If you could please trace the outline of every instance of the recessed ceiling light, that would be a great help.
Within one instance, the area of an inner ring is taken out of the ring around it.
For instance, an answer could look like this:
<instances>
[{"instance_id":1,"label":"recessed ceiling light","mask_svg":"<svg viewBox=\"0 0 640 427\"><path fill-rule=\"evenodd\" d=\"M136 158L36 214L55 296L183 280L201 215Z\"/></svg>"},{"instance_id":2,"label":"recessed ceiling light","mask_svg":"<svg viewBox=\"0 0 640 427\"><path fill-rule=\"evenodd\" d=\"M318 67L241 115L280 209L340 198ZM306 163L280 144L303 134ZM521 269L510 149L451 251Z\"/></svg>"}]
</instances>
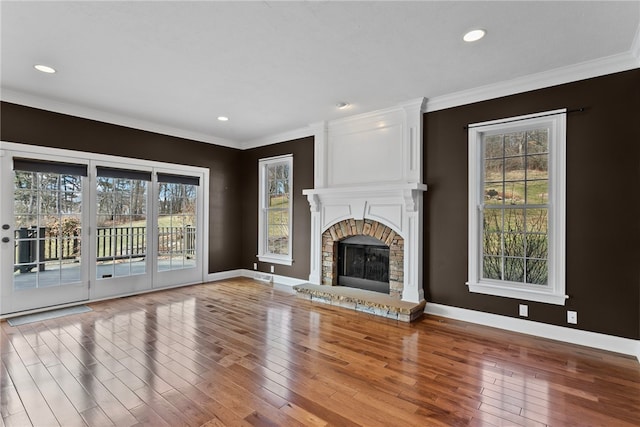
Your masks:
<instances>
[{"instance_id":1,"label":"recessed ceiling light","mask_svg":"<svg viewBox=\"0 0 640 427\"><path fill-rule=\"evenodd\" d=\"M346 109L350 104L345 102L341 102L335 105L339 109Z\"/></svg>"},{"instance_id":2,"label":"recessed ceiling light","mask_svg":"<svg viewBox=\"0 0 640 427\"><path fill-rule=\"evenodd\" d=\"M229 119L228 117L224 116L219 116L216 118L220 121L228 121Z\"/></svg>"},{"instance_id":3,"label":"recessed ceiling light","mask_svg":"<svg viewBox=\"0 0 640 427\"><path fill-rule=\"evenodd\" d=\"M57 71L53 68L52 67L40 64L36 64L38 65L34 65L34 67L35 69L44 73L48 73L51 74L56 72Z\"/></svg>"},{"instance_id":4,"label":"recessed ceiling light","mask_svg":"<svg viewBox=\"0 0 640 427\"><path fill-rule=\"evenodd\" d=\"M481 39L486 35L486 31L482 29L475 29L468 32L463 36L463 40L466 42L473 42L477 41Z\"/></svg>"}]
</instances>

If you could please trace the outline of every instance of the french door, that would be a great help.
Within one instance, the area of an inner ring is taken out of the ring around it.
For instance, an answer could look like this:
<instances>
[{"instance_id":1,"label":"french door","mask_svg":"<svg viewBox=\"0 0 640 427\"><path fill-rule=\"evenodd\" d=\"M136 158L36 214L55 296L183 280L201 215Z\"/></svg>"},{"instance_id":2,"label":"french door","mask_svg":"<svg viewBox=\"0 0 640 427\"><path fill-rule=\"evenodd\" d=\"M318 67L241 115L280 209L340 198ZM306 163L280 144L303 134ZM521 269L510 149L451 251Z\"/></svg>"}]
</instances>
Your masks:
<instances>
[{"instance_id":1,"label":"french door","mask_svg":"<svg viewBox=\"0 0 640 427\"><path fill-rule=\"evenodd\" d=\"M86 228L87 214L83 208L88 195L87 164L64 162L54 156L41 156L37 159L20 157L21 153L4 153L0 158L1 165L1 241L0 245L1 267L1 291L0 306L2 314L84 300L88 299L88 255L82 243L87 240Z\"/></svg>"},{"instance_id":2,"label":"french door","mask_svg":"<svg viewBox=\"0 0 640 427\"><path fill-rule=\"evenodd\" d=\"M0 146L0 284L0 315L58 305L130 294L162 287L203 282L206 268L202 255L206 249L205 208L207 171L203 169L107 156L32 147L2 142Z\"/></svg>"}]
</instances>

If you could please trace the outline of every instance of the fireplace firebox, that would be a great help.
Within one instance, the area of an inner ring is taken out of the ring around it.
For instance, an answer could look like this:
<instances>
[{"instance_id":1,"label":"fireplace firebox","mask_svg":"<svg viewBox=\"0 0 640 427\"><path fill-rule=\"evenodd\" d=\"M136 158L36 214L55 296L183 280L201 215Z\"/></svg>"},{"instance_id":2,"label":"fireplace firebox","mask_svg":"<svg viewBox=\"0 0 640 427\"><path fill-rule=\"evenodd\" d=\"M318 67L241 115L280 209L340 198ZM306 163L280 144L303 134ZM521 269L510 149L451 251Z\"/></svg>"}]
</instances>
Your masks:
<instances>
[{"instance_id":1,"label":"fireplace firebox","mask_svg":"<svg viewBox=\"0 0 640 427\"><path fill-rule=\"evenodd\" d=\"M390 293L389 274L389 247L379 240L368 236L355 236L342 240L338 245L338 285L343 286L368 290L384 293L388 295Z\"/></svg>"}]
</instances>

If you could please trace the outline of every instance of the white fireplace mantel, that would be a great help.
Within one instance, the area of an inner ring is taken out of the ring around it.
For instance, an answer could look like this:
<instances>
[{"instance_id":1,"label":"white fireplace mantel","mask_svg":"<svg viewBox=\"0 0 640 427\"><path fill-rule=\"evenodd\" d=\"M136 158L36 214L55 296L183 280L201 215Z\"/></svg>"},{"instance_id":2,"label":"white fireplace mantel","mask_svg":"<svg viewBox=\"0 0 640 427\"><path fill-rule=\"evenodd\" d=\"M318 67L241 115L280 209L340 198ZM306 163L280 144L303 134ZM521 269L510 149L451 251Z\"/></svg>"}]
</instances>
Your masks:
<instances>
[{"instance_id":1,"label":"white fireplace mantel","mask_svg":"<svg viewBox=\"0 0 640 427\"><path fill-rule=\"evenodd\" d=\"M417 211L420 204L419 199L422 193L427 190L427 185L419 183L408 183L404 184L380 184L373 186L364 186L314 189L303 190L303 194L307 196L312 212L320 213L321 221L321 233L331 225L344 219L374 219L388 225L405 238L408 215Z\"/></svg>"},{"instance_id":2,"label":"white fireplace mantel","mask_svg":"<svg viewBox=\"0 0 640 427\"><path fill-rule=\"evenodd\" d=\"M322 281L322 233L334 224L347 219L362 220L370 219L388 226L404 239L404 258L402 300L418 304L425 300L422 286L423 210L423 194L427 187L422 181L423 170L422 139L423 134L422 119L426 103L426 98L417 98L390 108L311 125L314 129L314 189L303 190L303 194L307 196L311 210L311 260L309 282L320 285Z\"/></svg>"}]
</instances>

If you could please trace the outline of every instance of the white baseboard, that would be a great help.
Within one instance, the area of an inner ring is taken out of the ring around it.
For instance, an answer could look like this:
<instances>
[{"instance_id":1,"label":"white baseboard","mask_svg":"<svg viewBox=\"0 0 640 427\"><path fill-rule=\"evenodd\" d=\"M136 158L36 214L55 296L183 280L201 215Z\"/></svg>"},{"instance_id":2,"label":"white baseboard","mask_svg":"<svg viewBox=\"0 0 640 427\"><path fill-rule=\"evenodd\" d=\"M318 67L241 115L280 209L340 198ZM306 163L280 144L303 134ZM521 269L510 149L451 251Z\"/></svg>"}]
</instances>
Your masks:
<instances>
[{"instance_id":1,"label":"white baseboard","mask_svg":"<svg viewBox=\"0 0 640 427\"><path fill-rule=\"evenodd\" d=\"M242 272L241 276L272 283L291 287L302 284L308 283L308 281L300 279L268 273L245 269L243 270L238 270Z\"/></svg>"},{"instance_id":2,"label":"white baseboard","mask_svg":"<svg viewBox=\"0 0 640 427\"><path fill-rule=\"evenodd\" d=\"M232 270L221 272L213 273L209 273L205 281L207 282L221 280L229 279L237 277L243 277L243 269L238 269L236 270Z\"/></svg>"},{"instance_id":3,"label":"white baseboard","mask_svg":"<svg viewBox=\"0 0 640 427\"><path fill-rule=\"evenodd\" d=\"M291 287L309 282L306 280L257 271L246 269L238 269L236 270L232 270L208 274L206 281L214 281L234 278L239 277L245 277L269 283Z\"/></svg>"},{"instance_id":4,"label":"white baseboard","mask_svg":"<svg viewBox=\"0 0 640 427\"><path fill-rule=\"evenodd\" d=\"M427 302L424 312L430 314L487 326L551 339L634 356L640 361L640 340L636 340L575 329L505 316Z\"/></svg>"}]
</instances>

